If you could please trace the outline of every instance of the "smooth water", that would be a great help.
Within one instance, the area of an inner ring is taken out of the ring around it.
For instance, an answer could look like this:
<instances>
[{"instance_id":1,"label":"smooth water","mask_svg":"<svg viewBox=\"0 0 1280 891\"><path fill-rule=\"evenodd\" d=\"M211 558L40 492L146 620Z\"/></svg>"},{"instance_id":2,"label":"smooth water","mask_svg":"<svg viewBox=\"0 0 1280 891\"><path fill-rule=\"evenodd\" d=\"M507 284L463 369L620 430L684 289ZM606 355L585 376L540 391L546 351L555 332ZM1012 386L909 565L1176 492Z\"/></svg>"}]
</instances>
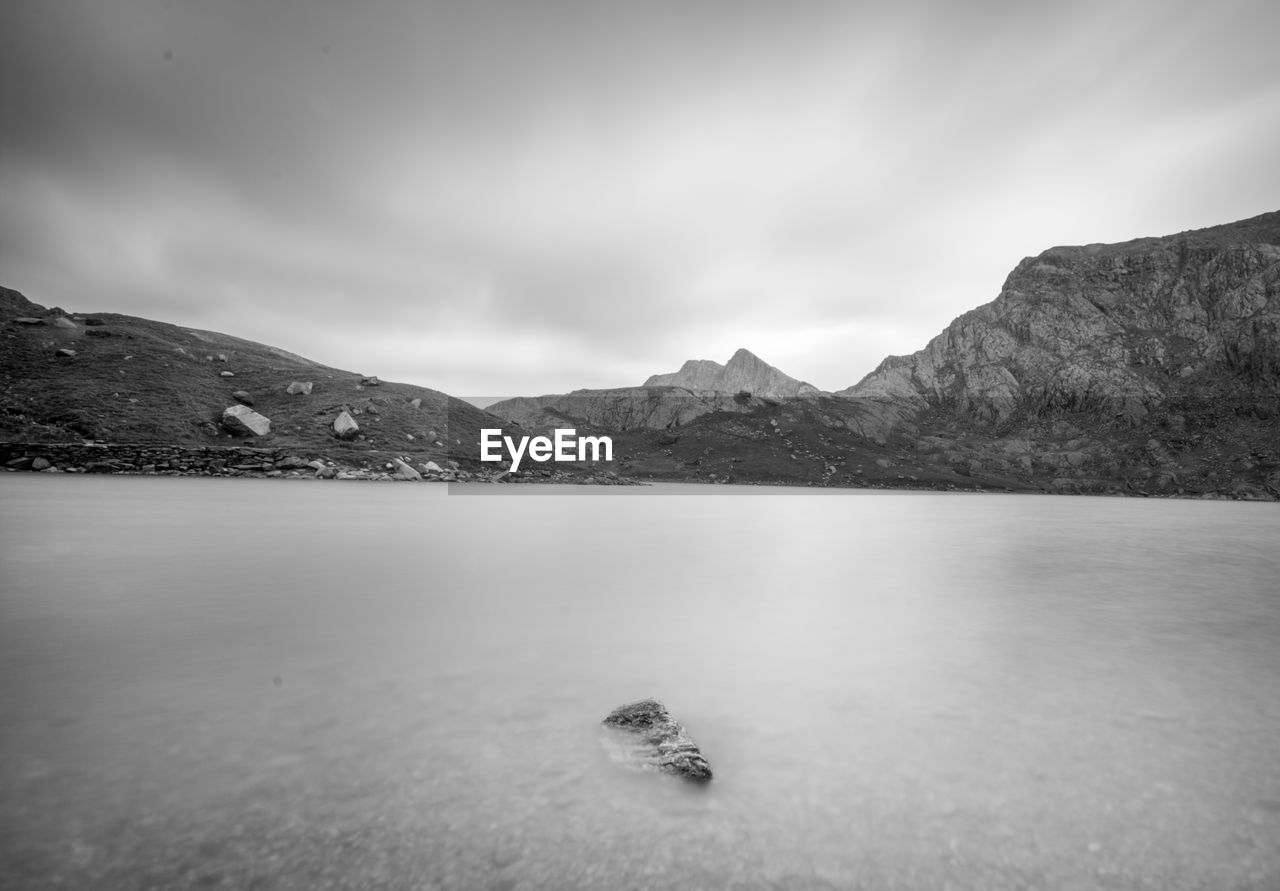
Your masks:
<instances>
[{"instance_id":1,"label":"smooth water","mask_svg":"<svg viewBox=\"0 0 1280 891\"><path fill-rule=\"evenodd\" d=\"M477 487L470 498L433 485L6 474L0 481L0 874L4 888L909 889L1280 889L1280 507L1267 504L990 495L661 487L638 489ZM717 775L705 788L617 767L599 743L598 721L618 704L660 697L703 749Z\"/></svg>"}]
</instances>

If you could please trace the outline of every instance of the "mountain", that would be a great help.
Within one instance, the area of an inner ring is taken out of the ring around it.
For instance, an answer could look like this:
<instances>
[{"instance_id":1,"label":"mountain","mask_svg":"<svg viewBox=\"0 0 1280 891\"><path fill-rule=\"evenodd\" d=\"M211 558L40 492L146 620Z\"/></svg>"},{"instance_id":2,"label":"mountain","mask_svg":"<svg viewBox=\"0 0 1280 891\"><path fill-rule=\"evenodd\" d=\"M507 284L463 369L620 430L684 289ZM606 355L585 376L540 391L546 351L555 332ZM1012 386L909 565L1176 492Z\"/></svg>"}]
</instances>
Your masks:
<instances>
[{"instance_id":1,"label":"mountain","mask_svg":"<svg viewBox=\"0 0 1280 891\"><path fill-rule=\"evenodd\" d=\"M165 443L192 447L245 445L356 460L383 453L422 460L478 461L479 428L501 426L501 420L443 392L333 368L277 348L228 335L113 313L78 314L35 304L15 290L0 287L0 442L52 442ZM270 422L270 432L260 436L233 433L222 421L225 410L246 403ZM359 428L348 440L334 434L334 420L346 409Z\"/></svg>"},{"instance_id":2,"label":"mountain","mask_svg":"<svg viewBox=\"0 0 1280 891\"><path fill-rule=\"evenodd\" d=\"M1173 406L1243 398L1254 409L1269 413L1280 366L1280 211L1240 222L1159 238L1144 238L1120 244L1053 248L1017 264L996 300L962 315L916 354L885 359L871 374L839 395L894 399L918 409L937 408L998 426L1057 412L1091 415L1096 423L1115 421L1135 425L1159 419Z\"/></svg>"},{"instance_id":3,"label":"mountain","mask_svg":"<svg viewBox=\"0 0 1280 891\"><path fill-rule=\"evenodd\" d=\"M731 394L745 392L764 398L790 398L808 395L817 395L820 391L812 385L790 377L745 349L738 349L724 367L711 360L687 360L678 372L653 375L644 382L643 387L681 387L692 391Z\"/></svg>"},{"instance_id":4,"label":"mountain","mask_svg":"<svg viewBox=\"0 0 1280 891\"><path fill-rule=\"evenodd\" d=\"M710 360L688 360L677 373L653 375L641 386L605 389L580 389L569 393L507 399L488 406L488 411L529 429L540 430L564 426L601 431L618 431L638 429L666 429L684 426L700 416L717 412L740 413L760 407L764 401L819 395L817 388L786 375L747 350L739 348L725 366Z\"/></svg>"},{"instance_id":5,"label":"mountain","mask_svg":"<svg viewBox=\"0 0 1280 891\"><path fill-rule=\"evenodd\" d=\"M1233 223L1117 244L1055 247L1017 264L994 301L964 314L915 354L888 358L858 383L834 395L761 406L736 415L709 413L668 434L627 433L619 446L633 457L623 471L645 475L790 482L821 485L972 486L1034 491L1227 497L1266 500L1280 499L1280 211Z\"/></svg>"}]
</instances>

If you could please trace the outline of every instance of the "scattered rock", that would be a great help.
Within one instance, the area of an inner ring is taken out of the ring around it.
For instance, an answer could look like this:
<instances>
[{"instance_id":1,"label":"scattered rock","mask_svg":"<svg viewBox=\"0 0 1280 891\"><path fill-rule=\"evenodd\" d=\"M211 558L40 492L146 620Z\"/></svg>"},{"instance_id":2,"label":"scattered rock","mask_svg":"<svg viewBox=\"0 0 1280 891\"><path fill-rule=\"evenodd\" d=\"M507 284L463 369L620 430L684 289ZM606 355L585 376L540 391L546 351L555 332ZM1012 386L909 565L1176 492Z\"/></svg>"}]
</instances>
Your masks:
<instances>
[{"instance_id":1,"label":"scattered rock","mask_svg":"<svg viewBox=\"0 0 1280 891\"><path fill-rule=\"evenodd\" d=\"M70 319L64 316L57 316L52 322L52 326L55 327L67 329L78 329L78 326Z\"/></svg>"},{"instance_id":2,"label":"scattered rock","mask_svg":"<svg viewBox=\"0 0 1280 891\"><path fill-rule=\"evenodd\" d=\"M77 354L76 350L68 348L62 348L57 350L56 355L60 357L69 358L74 358Z\"/></svg>"},{"instance_id":3,"label":"scattered rock","mask_svg":"<svg viewBox=\"0 0 1280 891\"><path fill-rule=\"evenodd\" d=\"M43 319L31 317L18 317L13 320L16 324L34 326L46 325Z\"/></svg>"},{"instance_id":4,"label":"scattered rock","mask_svg":"<svg viewBox=\"0 0 1280 891\"><path fill-rule=\"evenodd\" d=\"M342 410L332 424L335 436L341 439L351 439L355 437L359 434L360 428L352 416L347 410Z\"/></svg>"},{"instance_id":5,"label":"scattered rock","mask_svg":"<svg viewBox=\"0 0 1280 891\"><path fill-rule=\"evenodd\" d=\"M228 371L220 371L220 376L224 378L230 378L235 376L234 372Z\"/></svg>"},{"instance_id":6,"label":"scattered rock","mask_svg":"<svg viewBox=\"0 0 1280 891\"><path fill-rule=\"evenodd\" d=\"M627 766L653 769L701 782L709 781L712 777L711 768L696 745L660 702L651 698L618 707L602 721L606 731L605 741L614 758Z\"/></svg>"},{"instance_id":7,"label":"scattered rock","mask_svg":"<svg viewBox=\"0 0 1280 891\"><path fill-rule=\"evenodd\" d=\"M233 398L242 404L248 406L253 406L254 404L251 394L244 390L237 390L232 393Z\"/></svg>"},{"instance_id":8,"label":"scattered rock","mask_svg":"<svg viewBox=\"0 0 1280 891\"><path fill-rule=\"evenodd\" d=\"M269 419L244 405L236 405L225 408L221 420L222 426L230 432L237 435L249 435L262 436L270 433L270 423Z\"/></svg>"},{"instance_id":9,"label":"scattered rock","mask_svg":"<svg viewBox=\"0 0 1280 891\"><path fill-rule=\"evenodd\" d=\"M330 479L335 478L338 474L338 469L333 466L322 466L315 474L316 478L323 479Z\"/></svg>"},{"instance_id":10,"label":"scattered rock","mask_svg":"<svg viewBox=\"0 0 1280 891\"><path fill-rule=\"evenodd\" d=\"M404 461L398 458L391 459L395 469L395 477L399 479L410 480L422 480L422 475L416 470Z\"/></svg>"},{"instance_id":11,"label":"scattered rock","mask_svg":"<svg viewBox=\"0 0 1280 891\"><path fill-rule=\"evenodd\" d=\"M433 461L428 461L422 465L425 472L434 473L443 473L444 469Z\"/></svg>"},{"instance_id":12,"label":"scattered rock","mask_svg":"<svg viewBox=\"0 0 1280 891\"><path fill-rule=\"evenodd\" d=\"M419 398L414 398L410 403L414 409L419 409L421 406L422 400Z\"/></svg>"},{"instance_id":13,"label":"scattered rock","mask_svg":"<svg viewBox=\"0 0 1280 891\"><path fill-rule=\"evenodd\" d=\"M361 385L375 387L380 385L379 379L375 376L367 376L361 378Z\"/></svg>"},{"instance_id":14,"label":"scattered rock","mask_svg":"<svg viewBox=\"0 0 1280 891\"><path fill-rule=\"evenodd\" d=\"M30 469L36 471L43 471L51 466L50 462L46 459L42 457L38 457L33 459L30 465Z\"/></svg>"},{"instance_id":15,"label":"scattered rock","mask_svg":"<svg viewBox=\"0 0 1280 891\"><path fill-rule=\"evenodd\" d=\"M300 457L291 455L275 462L275 468L281 470L300 469L309 467L308 461Z\"/></svg>"},{"instance_id":16,"label":"scattered rock","mask_svg":"<svg viewBox=\"0 0 1280 891\"><path fill-rule=\"evenodd\" d=\"M286 392L290 395L310 395L313 387L313 382L307 382L293 381L288 386Z\"/></svg>"}]
</instances>

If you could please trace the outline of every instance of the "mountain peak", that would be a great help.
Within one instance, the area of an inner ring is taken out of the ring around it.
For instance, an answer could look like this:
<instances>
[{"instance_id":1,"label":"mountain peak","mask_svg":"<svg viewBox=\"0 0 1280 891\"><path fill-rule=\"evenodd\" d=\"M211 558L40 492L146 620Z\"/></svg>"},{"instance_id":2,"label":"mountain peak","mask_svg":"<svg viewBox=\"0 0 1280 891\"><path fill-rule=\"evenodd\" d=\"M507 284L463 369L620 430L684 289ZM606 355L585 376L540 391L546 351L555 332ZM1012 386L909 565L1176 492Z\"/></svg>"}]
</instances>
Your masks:
<instances>
[{"instance_id":1,"label":"mountain peak","mask_svg":"<svg viewBox=\"0 0 1280 891\"><path fill-rule=\"evenodd\" d=\"M787 398L818 393L817 388L789 376L767 363L745 348L738 348L725 366L710 360L687 360L678 372L651 376L642 386L648 387L675 386L701 392L724 393L734 394L745 391L764 398Z\"/></svg>"}]
</instances>

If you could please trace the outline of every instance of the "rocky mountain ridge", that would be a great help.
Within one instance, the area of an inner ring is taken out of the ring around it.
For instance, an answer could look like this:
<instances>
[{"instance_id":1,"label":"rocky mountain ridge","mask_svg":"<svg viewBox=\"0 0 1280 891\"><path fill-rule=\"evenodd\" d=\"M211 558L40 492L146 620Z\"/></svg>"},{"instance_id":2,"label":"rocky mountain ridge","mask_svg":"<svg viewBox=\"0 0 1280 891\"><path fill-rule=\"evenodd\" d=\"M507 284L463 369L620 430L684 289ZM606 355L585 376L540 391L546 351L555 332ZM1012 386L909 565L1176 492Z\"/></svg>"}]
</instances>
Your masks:
<instances>
[{"instance_id":1,"label":"rocky mountain ridge","mask_svg":"<svg viewBox=\"0 0 1280 891\"><path fill-rule=\"evenodd\" d=\"M815 395L821 392L815 386L791 377L765 362L745 348L739 348L724 366L710 360L687 360L677 373L651 375L642 386L646 388L657 387L680 387L699 393L737 394L744 391L758 397L776 399Z\"/></svg>"},{"instance_id":2,"label":"rocky mountain ridge","mask_svg":"<svg viewBox=\"0 0 1280 891\"><path fill-rule=\"evenodd\" d=\"M669 429L683 426L702 416L716 412L739 413L751 411L768 401L820 395L818 388L787 375L745 349L738 349L724 366L710 360L687 360L678 372L650 376L642 386L604 389L582 389L563 394L511 398L489 405L487 411L534 431L568 426L597 430Z\"/></svg>"},{"instance_id":3,"label":"rocky mountain ridge","mask_svg":"<svg viewBox=\"0 0 1280 891\"><path fill-rule=\"evenodd\" d=\"M1018 263L995 300L961 316L917 353L885 359L873 372L838 395L892 399L921 410L931 407L957 412L999 427L1018 416L1056 411L1083 412L1138 425L1171 401L1199 395L1202 383L1216 388L1222 377L1239 379L1244 386L1276 382L1280 372L1280 211L1236 223L1159 238L1144 238L1121 244L1056 247Z\"/></svg>"},{"instance_id":4,"label":"rocky mountain ridge","mask_svg":"<svg viewBox=\"0 0 1280 891\"><path fill-rule=\"evenodd\" d=\"M916 354L887 358L860 382L828 398L783 401L738 413L701 415L682 428L647 437L628 435L638 473L694 473L716 481L767 481L768 473L815 485L975 485L1016 490L1280 499L1280 211L1229 224L1122 243L1053 248L1017 264L995 301L963 314Z\"/></svg>"}]
</instances>

